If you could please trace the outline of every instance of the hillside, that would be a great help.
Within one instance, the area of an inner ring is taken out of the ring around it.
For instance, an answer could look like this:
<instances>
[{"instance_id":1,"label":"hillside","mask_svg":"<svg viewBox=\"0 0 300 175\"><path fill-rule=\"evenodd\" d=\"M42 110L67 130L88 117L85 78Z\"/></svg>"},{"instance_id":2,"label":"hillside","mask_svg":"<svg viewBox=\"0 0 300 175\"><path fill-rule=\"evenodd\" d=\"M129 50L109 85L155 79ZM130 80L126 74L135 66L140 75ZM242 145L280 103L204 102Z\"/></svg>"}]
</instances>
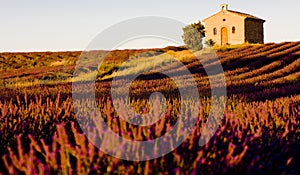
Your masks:
<instances>
[{"instance_id":1,"label":"hillside","mask_svg":"<svg viewBox=\"0 0 300 175\"><path fill-rule=\"evenodd\" d=\"M299 79L300 73L300 42L285 42L277 44L272 43L261 45L248 45L237 47L227 46L229 47L218 48L217 54L223 67L227 85L228 94L240 94L253 98L272 98L290 95L298 93L300 89L300 83ZM0 53L0 84L2 88L7 88L11 89L20 88L29 88L34 85L38 88L42 88L46 85L51 85L64 86L63 89L70 93L70 85L72 81L72 77L76 62L80 56L81 52L47 52L43 53ZM104 62L98 71L97 86L103 92L107 91L103 88L111 86L110 80L114 77L114 73L125 60L132 57L142 60L145 66L157 59L156 57L163 54L173 55L186 65L193 75L194 79L197 83L199 88L204 94L209 92L209 82L204 69L200 62L196 59L187 51L181 48L171 47L161 49L133 50L119 50L110 52L104 51L99 51L94 53L101 56L105 55ZM162 79L168 79L168 77L148 74L136 81L144 84L149 91L152 89L164 91L165 89L171 90L173 86L167 83L173 83L169 81L162 81ZM173 73L180 71L180 67L170 65L168 71ZM88 76L95 71L95 68L90 67L82 71ZM138 87L135 89L133 84L132 92L139 91ZM124 71L130 72L129 69ZM142 64L141 61L137 64ZM163 64L159 62L156 64Z\"/></svg>"}]
</instances>

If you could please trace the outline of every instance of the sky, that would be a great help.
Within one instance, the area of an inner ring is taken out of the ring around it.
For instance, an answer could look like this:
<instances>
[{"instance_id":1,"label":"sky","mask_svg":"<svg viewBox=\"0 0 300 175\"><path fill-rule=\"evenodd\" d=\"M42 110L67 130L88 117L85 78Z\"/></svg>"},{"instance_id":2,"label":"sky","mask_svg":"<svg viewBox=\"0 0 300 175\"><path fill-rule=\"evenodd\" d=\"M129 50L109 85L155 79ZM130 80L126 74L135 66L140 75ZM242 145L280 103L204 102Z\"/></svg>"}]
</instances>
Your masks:
<instances>
[{"instance_id":1,"label":"sky","mask_svg":"<svg viewBox=\"0 0 300 175\"><path fill-rule=\"evenodd\" d=\"M8 1L0 0L0 52L46 51L59 51L84 50L91 41L100 33L111 26L123 21L137 17L150 16L166 17L180 21L186 24L196 22L216 13L220 10L220 4L225 3L229 4L229 9L242 12L248 13L266 20L264 25L265 33L265 43L273 42L294 41L300 41L300 24L298 20L300 16L300 1L296 0L275 1L257 0L216 0L212 1L196 0L139 0L111 0L107 1L97 0L54 0L50 1L42 0L12 0ZM158 47L173 44L165 41L152 39L151 42L135 41L131 41L121 47L123 48Z\"/></svg>"}]
</instances>

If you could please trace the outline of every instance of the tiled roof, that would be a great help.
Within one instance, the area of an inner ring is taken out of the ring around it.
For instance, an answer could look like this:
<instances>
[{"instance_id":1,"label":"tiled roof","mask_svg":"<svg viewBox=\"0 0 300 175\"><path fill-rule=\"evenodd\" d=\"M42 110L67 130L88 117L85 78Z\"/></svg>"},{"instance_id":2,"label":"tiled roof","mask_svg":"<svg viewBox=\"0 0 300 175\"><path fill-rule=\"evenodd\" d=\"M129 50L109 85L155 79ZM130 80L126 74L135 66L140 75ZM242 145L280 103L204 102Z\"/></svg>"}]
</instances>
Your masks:
<instances>
[{"instance_id":1,"label":"tiled roof","mask_svg":"<svg viewBox=\"0 0 300 175\"><path fill-rule=\"evenodd\" d=\"M236 11L228 10L224 10L226 11L240 16L245 18L249 18L259 20L264 22L266 21L262 19L249 14L244 13ZM222 11L219 12L211 16L204 19L203 21L205 21L210 18L219 14L220 13L222 13Z\"/></svg>"},{"instance_id":2,"label":"tiled roof","mask_svg":"<svg viewBox=\"0 0 300 175\"><path fill-rule=\"evenodd\" d=\"M259 20L266 21L264 20L249 14L239 12L230 10L226 10L232 13L234 13L241 16L248 18L250 18Z\"/></svg>"}]
</instances>

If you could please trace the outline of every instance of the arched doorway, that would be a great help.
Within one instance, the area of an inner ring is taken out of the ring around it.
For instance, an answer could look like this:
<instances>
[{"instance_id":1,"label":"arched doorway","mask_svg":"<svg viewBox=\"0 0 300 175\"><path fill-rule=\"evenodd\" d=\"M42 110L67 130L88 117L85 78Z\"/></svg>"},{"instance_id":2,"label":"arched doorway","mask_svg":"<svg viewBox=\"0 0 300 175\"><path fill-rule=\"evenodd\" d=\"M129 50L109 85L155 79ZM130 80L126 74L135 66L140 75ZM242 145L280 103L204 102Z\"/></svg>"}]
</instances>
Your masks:
<instances>
[{"instance_id":1,"label":"arched doorway","mask_svg":"<svg viewBox=\"0 0 300 175\"><path fill-rule=\"evenodd\" d=\"M221 45L224 45L228 43L228 31L226 27L222 27L224 28L221 28Z\"/></svg>"}]
</instances>

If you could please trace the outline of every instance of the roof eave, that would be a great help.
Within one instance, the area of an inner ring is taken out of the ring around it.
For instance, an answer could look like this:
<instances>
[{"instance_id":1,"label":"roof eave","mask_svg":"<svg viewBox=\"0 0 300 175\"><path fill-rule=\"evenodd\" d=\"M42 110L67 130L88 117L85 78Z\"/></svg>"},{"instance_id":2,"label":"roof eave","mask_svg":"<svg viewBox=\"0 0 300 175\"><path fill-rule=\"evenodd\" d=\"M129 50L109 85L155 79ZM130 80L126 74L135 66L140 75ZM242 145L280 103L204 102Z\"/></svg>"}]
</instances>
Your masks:
<instances>
[{"instance_id":1,"label":"roof eave","mask_svg":"<svg viewBox=\"0 0 300 175\"><path fill-rule=\"evenodd\" d=\"M213 17L219 14L221 12L218 12L202 20L204 22Z\"/></svg>"},{"instance_id":2,"label":"roof eave","mask_svg":"<svg viewBox=\"0 0 300 175\"><path fill-rule=\"evenodd\" d=\"M251 17L247 16L249 17L239 14L236 13L242 13L240 12L235 13L235 11L225 10L225 11L237 16L244 19L252 19L263 22L263 23L266 21L257 17ZM217 15L223 11L220 11L212 15L211 16L204 19L202 20L205 24L205 20L206 21L211 18ZM244 14L247 15L249 14Z\"/></svg>"},{"instance_id":3,"label":"roof eave","mask_svg":"<svg viewBox=\"0 0 300 175\"><path fill-rule=\"evenodd\" d=\"M263 23L267 21L259 18L255 18L247 17L244 19L251 19L255 20L260 21Z\"/></svg>"}]
</instances>

